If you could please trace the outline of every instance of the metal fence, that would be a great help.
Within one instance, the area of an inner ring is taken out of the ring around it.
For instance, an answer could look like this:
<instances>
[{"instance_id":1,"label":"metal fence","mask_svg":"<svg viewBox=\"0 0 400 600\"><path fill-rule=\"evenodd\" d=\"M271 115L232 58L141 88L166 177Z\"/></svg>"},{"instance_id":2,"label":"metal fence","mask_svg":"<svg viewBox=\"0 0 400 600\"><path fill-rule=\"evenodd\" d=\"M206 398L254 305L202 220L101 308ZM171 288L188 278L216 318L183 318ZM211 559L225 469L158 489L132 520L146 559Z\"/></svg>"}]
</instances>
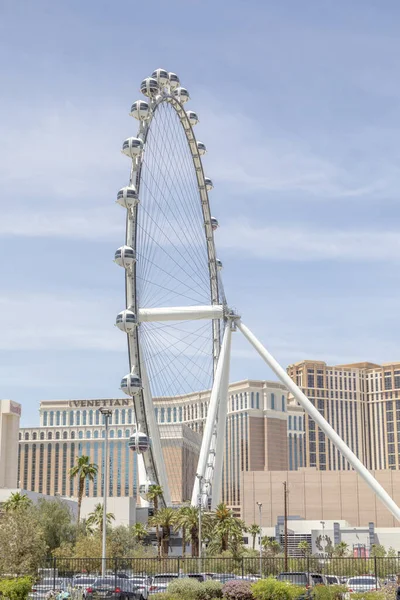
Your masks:
<instances>
[{"instance_id":1,"label":"metal fence","mask_svg":"<svg viewBox=\"0 0 400 600\"><path fill-rule=\"evenodd\" d=\"M123 574L130 576L152 576L158 574L173 574L183 577L189 574L207 573L214 574L227 574L241 577L252 576L259 576L263 577L274 576L284 572L331 575L343 579L358 575L372 575L384 583L390 581L395 582L400 570L400 557L368 558L339 557L327 558L310 557L301 558L265 557L260 558L255 557L219 558L215 557L193 558L188 557L168 558L107 558L105 566L107 574L117 577ZM51 558L35 573L39 578L54 579L60 578L73 580L76 575L98 576L102 572L102 558Z\"/></svg>"}]
</instances>

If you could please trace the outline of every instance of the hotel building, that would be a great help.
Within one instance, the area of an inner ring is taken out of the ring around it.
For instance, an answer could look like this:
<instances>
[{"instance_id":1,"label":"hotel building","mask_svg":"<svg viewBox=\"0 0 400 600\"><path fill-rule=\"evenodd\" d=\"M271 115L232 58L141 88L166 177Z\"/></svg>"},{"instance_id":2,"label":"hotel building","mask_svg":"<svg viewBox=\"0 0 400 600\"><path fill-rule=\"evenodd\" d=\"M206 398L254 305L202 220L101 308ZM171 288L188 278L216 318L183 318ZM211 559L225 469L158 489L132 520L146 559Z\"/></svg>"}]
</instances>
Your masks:
<instances>
[{"instance_id":1,"label":"hotel building","mask_svg":"<svg viewBox=\"0 0 400 600\"><path fill-rule=\"evenodd\" d=\"M109 428L110 450L109 475L109 496L138 496L137 456L129 449L128 442L135 428L132 398L113 399L42 401L40 405L40 426L20 429L18 478L20 486L24 489L52 495L77 496L77 481L69 479L68 474L78 455L85 454L99 467L98 477L92 482L86 482L85 496L103 496L104 476L103 439L105 434L100 407L111 407L113 412ZM238 512L240 508L241 471L283 470L288 468L288 451L292 452L291 465L302 466L302 451L299 446L302 422L299 407L287 407L287 390L277 382L244 380L230 385L229 390L223 475L222 500ZM179 504L190 499L196 472L202 434L210 398L210 390L182 396L154 399L155 412L160 430L161 440L173 503ZM288 417L293 429L288 432Z\"/></svg>"},{"instance_id":2,"label":"hotel building","mask_svg":"<svg viewBox=\"0 0 400 600\"><path fill-rule=\"evenodd\" d=\"M327 366L325 362L307 360L288 366L288 373L345 442L368 468L374 470L399 469L400 437L400 363L396 362L380 365L366 362L333 366ZM314 467L320 470L351 470L350 466L316 425L311 418L305 415L305 466ZM294 398L289 394L289 404L296 404Z\"/></svg>"}]
</instances>

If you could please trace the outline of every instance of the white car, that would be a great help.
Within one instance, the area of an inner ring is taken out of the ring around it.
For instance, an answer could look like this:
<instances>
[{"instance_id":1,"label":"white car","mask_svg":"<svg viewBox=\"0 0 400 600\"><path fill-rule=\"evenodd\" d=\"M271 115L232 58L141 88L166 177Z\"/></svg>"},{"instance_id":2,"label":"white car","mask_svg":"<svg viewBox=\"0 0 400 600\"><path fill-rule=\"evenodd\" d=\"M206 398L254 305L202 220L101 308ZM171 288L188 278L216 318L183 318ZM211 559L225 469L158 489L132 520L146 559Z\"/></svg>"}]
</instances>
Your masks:
<instances>
[{"instance_id":1,"label":"white car","mask_svg":"<svg viewBox=\"0 0 400 600\"><path fill-rule=\"evenodd\" d=\"M350 577L347 581L347 588L349 594L354 593L361 593L375 591L379 590L382 587L379 579L374 576L368 575L362 575L360 576Z\"/></svg>"}]
</instances>

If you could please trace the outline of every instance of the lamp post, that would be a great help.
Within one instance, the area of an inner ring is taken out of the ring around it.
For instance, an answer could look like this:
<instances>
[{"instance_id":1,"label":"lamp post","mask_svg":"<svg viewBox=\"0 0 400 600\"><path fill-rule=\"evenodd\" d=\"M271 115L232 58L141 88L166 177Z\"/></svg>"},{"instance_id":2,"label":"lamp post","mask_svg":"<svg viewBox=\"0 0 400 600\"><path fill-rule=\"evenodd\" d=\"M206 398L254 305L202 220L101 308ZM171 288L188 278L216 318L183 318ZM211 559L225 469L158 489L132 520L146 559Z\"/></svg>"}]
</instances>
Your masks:
<instances>
[{"instance_id":1,"label":"lamp post","mask_svg":"<svg viewBox=\"0 0 400 600\"><path fill-rule=\"evenodd\" d=\"M199 485L198 508L199 512L198 517L198 543L199 571L201 574L202 570L202 503L203 483L204 479L202 475L195 475L199 480Z\"/></svg>"},{"instance_id":2,"label":"lamp post","mask_svg":"<svg viewBox=\"0 0 400 600\"><path fill-rule=\"evenodd\" d=\"M259 526L260 530L259 545L259 565L260 579L262 576L262 503L258 502L256 503L259 509Z\"/></svg>"},{"instance_id":3,"label":"lamp post","mask_svg":"<svg viewBox=\"0 0 400 600\"><path fill-rule=\"evenodd\" d=\"M102 543L102 577L105 577L106 571L106 536L107 514L108 471L108 456L109 452L108 433L109 420L113 412L110 409L100 408L100 413L104 416L105 430L104 453L104 470L103 475L104 475L103 498L103 520Z\"/></svg>"}]
</instances>

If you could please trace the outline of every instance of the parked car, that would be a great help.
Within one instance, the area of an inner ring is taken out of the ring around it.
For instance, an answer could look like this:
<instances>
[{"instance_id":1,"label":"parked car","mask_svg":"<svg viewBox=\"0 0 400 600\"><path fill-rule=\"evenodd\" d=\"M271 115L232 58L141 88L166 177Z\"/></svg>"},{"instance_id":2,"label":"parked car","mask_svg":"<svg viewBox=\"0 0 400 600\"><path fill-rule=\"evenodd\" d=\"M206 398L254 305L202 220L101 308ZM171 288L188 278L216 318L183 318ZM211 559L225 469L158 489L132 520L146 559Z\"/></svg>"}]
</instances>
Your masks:
<instances>
[{"instance_id":1,"label":"parked car","mask_svg":"<svg viewBox=\"0 0 400 600\"><path fill-rule=\"evenodd\" d=\"M231 580L238 579L238 576L234 574L217 573L212 576L212 579L220 582L223 584Z\"/></svg>"},{"instance_id":2,"label":"parked car","mask_svg":"<svg viewBox=\"0 0 400 600\"><path fill-rule=\"evenodd\" d=\"M179 575L180 578L184 578L197 579L199 582L203 582L212 578L211 574L205 573L185 573Z\"/></svg>"},{"instance_id":3,"label":"parked car","mask_svg":"<svg viewBox=\"0 0 400 600\"><path fill-rule=\"evenodd\" d=\"M71 583L71 584L73 588L82 590L83 597L86 598L87 593L85 592L88 588L92 587L96 579L95 577L90 577L86 576L80 576L74 577Z\"/></svg>"},{"instance_id":4,"label":"parked car","mask_svg":"<svg viewBox=\"0 0 400 600\"><path fill-rule=\"evenodd\" d=\"M292 584L308 588L314 587L316 585L327 585L326 576L318 573L296 572L282 572L277 576L277 580L282 581L287 581Z\"/></svg>"},{"instance_id":5,"label":"parked car","mask_svg":"<svg viewBox=\"0 0 400 600\"><path fill-rule=\"evenodd\" d=\"M364 575L360 576L350 577L347 582L348 593L351 594L352 592L357 593L362 593L366 592L375 591L382 587L379 579L374 576L368 575Z\"/></svg>"},{"instance_id":6,"label":"parked car","mask_svg":"<svg viewBox=\"0 0 400 600\"><path fill-rule=\"evenodd\" d=\"M139 600L147 600L151 584L151 579L146 576L135 576L129 578L130 584L134 587L137 596Z\"/></svg>"},{"instance_id":7,"label":"parked car","mask_svg":"<svg viewBox=\"0 0 400 600\"><path fill-rule=\"evenodd\" d=\"M326 575L325 577L328 585L340 585L341 583L340 579L338 576L332 575Z\"/></svg>"},{"instance_id":8,"label":"parked car","mask_svg":"<svg viewBox=\"0 0 400 600\"><path fill-rule=\"evenodd\" d=\"M162 574L158 574L153 576L149 590L149 594L161 593L166 591L169 583L179 577L177 573L166 573Z\"/></svg>"},{"instance_id":9,"label":"parked car","mask_svg":"<svg viewBox=\"0 0 400 600\"><path fill-rule=\"evenodd\" d=\"M37 583L33 585L32 589L28 596L29 600L45 600L49 593L53 591L66 591L68 587L68 580L61 578L57 577L55 578L49 578L43 579Z\"/></svg>"},{"instance_id":10,"label":"parked car","mask_svg":"<svg viewBox=\"0 0 400 600\"><path fill-rule=\"evenodd\" d=\"M107 600L128 600L139 599L139 595L136 591L135 586L131 584L127 578L121 578L113 576L108 576L104 577L100 577L96 578L92 586L86 589L86 600L98 600L102 599Z\"/></svg>"}]
</instances>

